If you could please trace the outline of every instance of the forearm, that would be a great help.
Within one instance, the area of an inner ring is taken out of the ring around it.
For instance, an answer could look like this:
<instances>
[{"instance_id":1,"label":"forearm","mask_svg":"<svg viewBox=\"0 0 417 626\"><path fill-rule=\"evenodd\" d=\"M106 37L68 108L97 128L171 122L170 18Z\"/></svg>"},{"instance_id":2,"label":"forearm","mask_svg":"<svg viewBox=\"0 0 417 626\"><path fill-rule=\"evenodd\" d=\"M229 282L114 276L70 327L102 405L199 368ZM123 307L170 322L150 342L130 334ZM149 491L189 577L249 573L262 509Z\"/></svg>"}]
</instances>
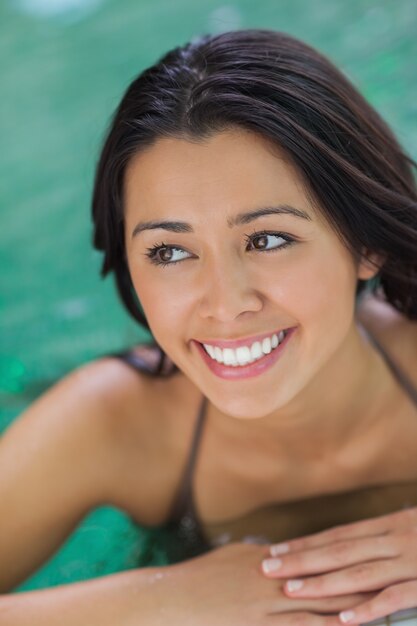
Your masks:
<instances>
[{"instance_id":1,"label":"forearm","mask_svg":"<svg viewBox=\"0 0 417 626\"><path fill-rule=\"evenodd\" d=\"M0 596L0 626L54 626L58 623L63 626L149 626L153 624L152 617L155 613L155 624L158 617L159 600L164 595L160 593L160 585L171 570L171 566L130 570L95 579L34 591L30 591Z\"/></svg>"}]
</instances>

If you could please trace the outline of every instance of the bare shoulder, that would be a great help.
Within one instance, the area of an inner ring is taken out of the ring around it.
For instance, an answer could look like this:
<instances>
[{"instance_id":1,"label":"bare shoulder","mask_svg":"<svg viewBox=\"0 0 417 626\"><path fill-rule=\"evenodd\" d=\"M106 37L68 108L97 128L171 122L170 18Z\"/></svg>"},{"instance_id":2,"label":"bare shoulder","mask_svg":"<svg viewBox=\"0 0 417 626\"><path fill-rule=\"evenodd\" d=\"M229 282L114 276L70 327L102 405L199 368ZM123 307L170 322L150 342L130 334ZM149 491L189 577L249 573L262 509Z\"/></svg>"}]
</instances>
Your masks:
<instances>
[{"instance_id":1,"label":"bare shoulder","mask_svg":"<svg viewBox=\"0 0 417 626\"><path fill-rule=\"evenodd\" d=\"M116 357L108 356L86 364L65 377L38 400L23 417L23 421L33 419L38 422L37 432L41 438L42 430L51 440L54 431L64 428L71 431L83 449L88 448L92 469L99 468L96 479L96 502L114 506L126 512L138 523L144 525L156 525L165 521L178 486L194 428L194 420L202 394L180 370L169 376L151 376ZM151 347L138 345L130 351L152 366L159 357L158 351Z\"/></svg>"},{"instance_id":2,"label":"bare shoulder","mask_svg":"<svg viewBox=\"0 0 417 626\"><path fill-rule=\"evenodd\" d=\"M114 358L107 358L95 364L95 375L98 394L104 406L103 414L109 451L109 466L112 470L108 476L108 503L127 512L140 525L157 525L165 521L181 478L181 474L194 428L194 419L202 394L180 370L169 376L149 376ZM158 356L154 349L136 345L132 350L143 360L153 363Z\"/></svg>"},{"instance_id":3,"label":"bare shoulder","mask_svg":"<svg viewBox=\"0 0 417 626\"><path fill-rule=\"evenodd\" d=\"M76 449L78 458L83 457L85 464L90 463L92 473L97 468L95 483L89 486L97 492L89 496L98 503L105 502L111 497L113 487L114 465L122 455L125 442L131 440L132 433L130 417L133 406L135 411L136 445L141 441L141 432L146 433L145 424L150 411L150 401L153 397L151 380L115 357L103 357L78 367L53 385L30 405L22 414L15 419L0 439L0 453L17 445L22 456L36 450L53 449L59 450L61 465L67 464L75 474L76 468L72 455Z\"/></svg>"},{"instance_id":4,"label":"bare shoulder","mask_svg":"<svg viewBox=\"0 0 417 626\"><path fill-rule=\"evenodd\" d=\"M387 351L396 361L401 368L413 376L417 386L417 320L411 320L405 316L390 304L373 296L368 296L362 300L357 315L359 321L368 329L373 333Z\"/></svg>"},{"instance_id":5,"label":"bare shoulder","mask_svg":"<svg viewBox=\"0 0 417 626\"><path fill-rule=\"evenodd\" d=\"M25 455L24 447L29 444L32 451L46 446L55 447L60 450L61 462L67 452L73 451L71 444L78 445L79 453L84 452L93 460L98 453L102 462L107 454L111 458L108 448L112 416L116 413L123 414L123 404L129 388L133 386L133 373L115 359L103 358L78 367L53 385L39 397L19 416L15 419L0 439L0 451L5 450L9 441L15 441L20 449L20 454ZM135 376L135 386L140 388L140 377ZM73 459L68 459L69 465L73 467ZM107 463L100 472L103 476ZM105 495L97 493L97 499ZM60 444L67 441L67 445Z\"/></svg>"},{"instance_id":6,"label":"bare shoulder","mask_svg":"<svg viewBox=\"0 0 417 626\"><path fill-rule=\"evenodd\" d=\"M30 405L28 409L12 424L12 428L35 421L41 430L45 430L55 423L63 425L68 421L68 427L81 425L87 430L91 428L97 433L97 429L104 431L108 426L106 418L119 408L125 393L134 376L115 358L106 357L85 364L75 369L53 385ZM135 375L135 382L137 387L139 378Z\"/></svg>"}]
</instances>

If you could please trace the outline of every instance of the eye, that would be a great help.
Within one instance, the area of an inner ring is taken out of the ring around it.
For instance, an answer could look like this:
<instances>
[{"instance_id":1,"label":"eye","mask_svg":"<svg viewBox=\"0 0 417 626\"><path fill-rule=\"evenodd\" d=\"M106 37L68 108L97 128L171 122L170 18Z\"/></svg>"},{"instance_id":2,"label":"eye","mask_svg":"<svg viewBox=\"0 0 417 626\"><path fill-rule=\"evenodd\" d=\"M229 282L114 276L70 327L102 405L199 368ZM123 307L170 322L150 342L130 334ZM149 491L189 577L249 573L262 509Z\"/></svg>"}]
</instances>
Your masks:
<instances>
[{"instance_id":1,"label":"eye","mask_svg":"<svg viewBox=\"0 0 417 626\"><path fill-rule=\"evenodd\" d=\"M175 258L175 252L183 253L187 254L183 249L165 244L162 242L150 248L147 248L147 252L145 255L150 259L153 264L160 266L173 265L184 259L181 258Z\"/></svg>"},{"instance_id":2,"label":"eye","mask_svg":"<svg viewBox=\"0 0 417 626\"><path fill-rule=\"evenodd\" d=\"M294 239L287 235L279 232L259 231L245 236L248 245L251 245L253 250L264 251L266 252L280 250L294 243ZM267 247L269 242L274 247ZM254 245L254 242L258 242L258 245ZM278 243L281 241L280 245L277 245L277 241Z\"/></svg>"}]
</instances>

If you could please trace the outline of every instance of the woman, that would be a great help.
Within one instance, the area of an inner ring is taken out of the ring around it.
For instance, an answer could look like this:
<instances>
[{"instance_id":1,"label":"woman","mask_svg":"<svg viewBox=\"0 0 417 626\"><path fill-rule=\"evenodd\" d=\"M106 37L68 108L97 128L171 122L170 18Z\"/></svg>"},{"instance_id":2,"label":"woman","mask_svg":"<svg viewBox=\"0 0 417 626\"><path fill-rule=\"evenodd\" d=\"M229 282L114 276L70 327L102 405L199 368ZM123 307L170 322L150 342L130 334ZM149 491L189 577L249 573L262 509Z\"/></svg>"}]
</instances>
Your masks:
<instances>
[{"instance_id":1,"label":"woman","mask_svg":"<svg viewBox=\"0 0 417 626\"><path fill-rule=\"evenodd\" d=\"M10 624L54 623L58 611L68 623L117 624L318 624L363 623L417 605L416 527L417 447L417 193L410 160L380 117L326 57L286 34L265 30L244 30L204 37L171 51L131 83L115 114L98 165L93 199L94 245L104 252L103 276L113 271L120 295L129 312L152 333L155 343L90 363L64 379L41 398L7 431L0 445L1 506L4 513L0 555L10 566L1 575L1 591L8 592L46 559L90 509L105 502L121 507L140 525L164 526L177 534L179 552L168 567L139 569L88 582L0 598Z\"/></svg>"}]
</instances>

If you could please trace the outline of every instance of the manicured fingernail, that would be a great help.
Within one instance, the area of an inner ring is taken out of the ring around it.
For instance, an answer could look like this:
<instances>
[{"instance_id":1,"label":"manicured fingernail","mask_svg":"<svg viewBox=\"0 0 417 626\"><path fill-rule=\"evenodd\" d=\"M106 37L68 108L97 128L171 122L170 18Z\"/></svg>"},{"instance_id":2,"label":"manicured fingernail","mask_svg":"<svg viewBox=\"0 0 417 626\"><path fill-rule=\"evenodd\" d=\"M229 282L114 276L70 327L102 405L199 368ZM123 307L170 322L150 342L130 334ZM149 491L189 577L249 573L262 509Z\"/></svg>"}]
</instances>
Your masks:
<instances>
[{"instance_id":1,"label":"manicured fingernail","mask_svg":"<svg viewBox=\"0 0 417 626\"><path fill-rule=\"evenodd\" d=\"M289 580L286 585L289 592L297 591L302 588L304 583L303 582L302 580L295 579L293 580Z\"/></svg>"},{"instance_id":2,"label":"manicured fingernail","mask_svg":"<svg viewBox=\"0 0 417 626\"><path fill-rule=\"evenodd\" d=\"M277 544L270 546L270 555L275 556L289 552L289 544L287 543L279 543L281 544Z\"/></svg>"},{"instance_id":3,"label":"manicured fingernail","mask_svg":"<svg viewBox=\"0 0 417 626\"><path fill-rule=\"evenodd\" d=\"M262 564L262 568L264 572L264 573L268 573L277 571L281 566L282 565L282 561L280 559L276 558L271 558L273 559L267 559L263 560Z\"/></svg>"},{"instance_id":4,"label":"manicured fingernail","mask_svg":"<svg viewBox=\"0 0 417 626\"><path fill-rule=\"evenodd\" d=\"M339 616L342 623L346 623L352 620L355 616L355 615L354 611L347 611L339 613Z\"/></svg>"}]
</instances>

